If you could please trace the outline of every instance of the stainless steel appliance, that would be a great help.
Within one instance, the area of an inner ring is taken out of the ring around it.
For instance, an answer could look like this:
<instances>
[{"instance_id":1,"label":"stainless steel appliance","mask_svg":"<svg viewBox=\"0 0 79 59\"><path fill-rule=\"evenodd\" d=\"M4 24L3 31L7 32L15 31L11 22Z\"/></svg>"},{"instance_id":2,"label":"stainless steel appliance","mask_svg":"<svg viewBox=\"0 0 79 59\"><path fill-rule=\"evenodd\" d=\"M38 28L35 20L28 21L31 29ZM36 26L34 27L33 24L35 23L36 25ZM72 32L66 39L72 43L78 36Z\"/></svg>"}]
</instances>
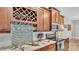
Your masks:
<instances>
[{"instance_id":1,"label":"stainless steel appliance","mask_svg":"<svg viewBox=\"0 0 79 59\"><path fill-rule=\"evenodd\" d=\"M44 35L43 33L38 33L37 37L39 40L37 41L41 41Z\"/></svg>"},{"instance_id":2,"label":"stainless steel appliance","mask_svg":"<svg viewBox=\"0 0 79 59\"><path fill-rule=\"evenodd\" d=\"M46 39L48 39L56 41L56 32L52 33L49 34L48 32L46 35Z\"/></svg>"},{"instance_id":3,"label":"stainless steel appliance","mask_svg":"<svg viewBox=\"0 0 79 59\"><path fill-rule=\"evenodd\" d=\"M57 32L59 29L59 25L57 24L52 24L51 30Z\"/></svg>"},{"instance_id":4,"label":"stainless steel appliance","mask_svg":"<svg viewBox=\"0 0 79 59\"><path fill-rule=\"evenodd\" d=\"M58 38L57 41L57 51L64 51L64 39L60 38Z\"/></svg>"},{"instance_id":5,"label":"stainless steel appliance","mask_svg":"<svg viewBox=\"0 0 79 59\"><path fill-rule=\"evenodd\" d=\"M60 38L58 38L56 37L56 33L52 33L54 34L46 34L46 38L50 40L56 41L56 50L59 51L64 51L64 39Z\"/></svg>"},{"instance_id":6,"label":"stainless steel appliance","mask_svg":"<svg viewBox=\"0 0 79 59\"><path fill-rule=\"evenodd\" d=\"M57 38L56 35L57 35L56 32L58 32L60 29L60 25L56 24L52 24L52 26L51 30L55 32L55 34L53 35L47 35L48 38L51 38L49 37L54 38L55 42L56 40L57 51L64 51L64 39L60 38Z\"/></svg>"}]
</instances>

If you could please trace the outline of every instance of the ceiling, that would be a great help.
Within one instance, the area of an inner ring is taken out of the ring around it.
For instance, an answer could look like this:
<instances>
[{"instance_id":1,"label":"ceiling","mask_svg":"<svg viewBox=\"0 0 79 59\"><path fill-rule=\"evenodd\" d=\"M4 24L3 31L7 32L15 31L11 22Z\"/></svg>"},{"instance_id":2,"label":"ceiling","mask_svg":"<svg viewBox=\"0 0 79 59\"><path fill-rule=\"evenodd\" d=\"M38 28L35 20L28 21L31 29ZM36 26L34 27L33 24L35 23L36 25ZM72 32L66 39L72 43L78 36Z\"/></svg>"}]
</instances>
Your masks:
<instances>
[{"instance_id":1,"label":"ceiling","mask_svg":"<svg viewBox=\"0 0 79 59\"><path fill-rule=\"evenodd\" d=\"M61 15L62 14L66 17L70 18L72 20L78 20L79 18L79 7L55 7L61 11Z\"/></svg>"}]
</instances>

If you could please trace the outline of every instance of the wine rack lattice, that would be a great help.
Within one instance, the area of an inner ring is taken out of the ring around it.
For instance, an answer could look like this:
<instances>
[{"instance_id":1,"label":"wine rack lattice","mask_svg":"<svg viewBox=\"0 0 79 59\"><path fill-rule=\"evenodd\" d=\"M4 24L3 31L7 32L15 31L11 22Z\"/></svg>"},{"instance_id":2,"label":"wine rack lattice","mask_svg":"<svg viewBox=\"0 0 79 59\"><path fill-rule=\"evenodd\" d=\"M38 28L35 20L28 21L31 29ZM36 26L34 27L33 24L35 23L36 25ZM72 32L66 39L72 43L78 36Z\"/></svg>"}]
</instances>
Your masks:
<instances>
[{"instance_id":1,"label":"wine rack lattice","mask_svg":"<svg viewBox=\"0 0 79 59\"><path fill-rule=\"evenodd\" d=\"M36 11L34 11L24 7L13 7L13 16L15 19L27 21L34 22L38 21L37 20L37 15Z\"/></svg>"}]
</instances>

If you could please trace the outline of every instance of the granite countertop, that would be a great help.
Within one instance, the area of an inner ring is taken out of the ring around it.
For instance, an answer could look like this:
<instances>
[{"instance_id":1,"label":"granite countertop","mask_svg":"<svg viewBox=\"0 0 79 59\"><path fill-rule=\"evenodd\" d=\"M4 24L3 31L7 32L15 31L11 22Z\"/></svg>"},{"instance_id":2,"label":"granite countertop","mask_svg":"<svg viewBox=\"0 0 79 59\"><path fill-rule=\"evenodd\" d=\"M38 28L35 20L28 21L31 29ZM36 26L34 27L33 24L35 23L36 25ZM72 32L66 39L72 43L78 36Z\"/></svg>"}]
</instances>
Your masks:
<instances>
[{"instance_id":1,"label":"granite countertop","mask_svg":"<svg viewBox=\"0 0 79 59\"><path fill-rule=\"evenodd\" d=\"M46 40L39 42L39 46L29 46L24 49L26 51L33 51L41 48L49 45L52 44L56 43L56 41L54 41L50 40L49 42Z\"/></svg>"},{"instance_id":2,"label":"granite countertop","mask_svg":"<svg viewBox=\"0 0 79 59\"><path fill-rule=\"evenodd\" d=\"M47 41L49 40L44 40L38 43L40 44L36 46L28 45L22 45L23 48L24 46L24 51L33 51L41 48L49 45L52 44L56 43L56 41L51 41L53 40ZM21 51L21 49L19 48L15 48L17 49L12 50L9 48L7 49L2 50L5 51Z\"/></svg>"},{"instance_id":3,"label":"granite countertop","mask_svg":"<svg viewBox=\"0 0 79 59\"><path fill-rule=\"evenodd\" d=\"M44 39L46 40L42 40L41 43L40 41L38 46L26 45L22 45L24 46L24 50L27 51L33 51L37 49L39 49L45 46L56 43L56 41L52 41L51 39L48 43L48 39ZM0 41L0 47L12 46L11 45L11 41L10 37L11 39L10 34L0 34L0 39L1 43ZM22 51L20 50L22 49L18 48L12 50L11 48L5 48L7 49L2 49L2 51ZM3 40L2 41L2 39L3 39ZM36 41L36 43L37 43L37 42ZM7 43L7 44L6 45L6 43ZM1 51L1 50L0 49L0 51Z\"/></svg>"},{"instance_id":4,"label":"granite countertop","mask_svg":"<svg viewBox=\"0 0 79 59\"><path fill-rule=\"evenodd\" d=\"M58 31L56 36L57 38L61 38L64 39L69 38L68 32L67 34L65 31Z\"/></svg>"}]
</instances>

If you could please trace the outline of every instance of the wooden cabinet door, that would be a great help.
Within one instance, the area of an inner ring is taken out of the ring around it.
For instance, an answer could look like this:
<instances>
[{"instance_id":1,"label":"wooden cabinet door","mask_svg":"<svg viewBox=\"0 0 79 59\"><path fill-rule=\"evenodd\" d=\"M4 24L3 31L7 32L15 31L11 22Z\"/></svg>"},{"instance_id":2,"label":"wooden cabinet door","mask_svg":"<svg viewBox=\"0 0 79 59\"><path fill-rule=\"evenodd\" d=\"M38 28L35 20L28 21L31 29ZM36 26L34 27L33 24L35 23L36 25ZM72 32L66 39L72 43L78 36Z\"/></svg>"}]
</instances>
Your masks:
<instances>
[{"instance_id":1,"label":"wooden cabinet door","mask_svg":"<svg viewBox=\"0 0 79 59\"><path fill-rule=\"evenodd\" d=\"M10 21L12 16L11 13L12 9L9 7L0 7L0 32L6 32L10 31Z\"/></svg>"},{"instance_id":2,"label":"wooden cabinet door","mask_svg":"<svg viewBox=\"0 0 79 59\"><path fill-rule=\"evenodd\" d=\"M69 48L69 38L67 38L66 40L65 38L64 45L64 49L66 52Z\"/></svg>"},{"instance_id":3,"label":"wooden cabinet door","mask_svg":"<svg viewBox=\"0 0 79 59\"><path fill-rule=\"evenodd\" d=\"M56 21L56 12L53 10L51 10L51 15L52 23L55 23Z\"/></svg>"},{"instance_id":4,"label":"wooden cabinet door","mask_svg":"<svg viewBox=\"0 0 79 59\"><path fill-rule=\"evenodd\" d=\"M64 17L62 17L61 24L64 24Z\"/></svg>"},{"instance_id":5,"label":"wooden cabinet door","mask_svg":"<svg viewBox=\"0 0 79 59\"><path fill-rule=\"evenodd\" d=\"M60 24L62 24L63 26L64 22L64 16L60 15Z\"/></svg>"},{"instance_id":6,"label":"wooden cabinet door","mask_svg":"<svg viewBox=\"0 0 79 59\"><path fill-rule=\"evenodd\" d=\"M60 22L62 22L62 18L60 14L59 20L59 24L63 24Z\"/></svg>"},{"instance_id":7,"label":"wooden cabinet door","mask_svg":"<svg viewBox=\"0 0 79 59\"><path fill-rule=\"evenodd\" d=\"M48 10L41 8L37 8L37 31L49 31L50 29L50 12Z\"/></svg>"},{"instance_id":8,"label":"wooden cabinet door","mask_svg":"<svg viewBox=\"0 0 79 59\"><path fill-rule=\"evenodd\" d=\"M49 31L50 29L50 11L46 10L44 10L44 31Z\"/></svg>"},{"instance_id":9,"label":"wooden cabinet door","mask_svg":"<svg viewBox=\"0 0 79 59\"><path fill-rule=\"evenodd\" d=\"M40 8L37 8L37 31L43 31L44 25L43 27L44 23L43 25L44 21L44 10Z\"/></svg>"},{"instance_id":10,"label":"wooden cabinet door","mask_svg":"<svg viewBox=\"0 0 79 59\"><path fill-rule=\"evenodd\" d=\"M53 9L52 8L51 13L52 23L57 23L58 25L59 21L59 17L60 13L57 11Z\"/></svg>"},{"instance_id":11,"label":"wooden cabinet door","mask_svg":"<svg viewBox=\"0 0 79 59\"><path fill-rule=\"evenodd\" d=\"M60 14L57 10L56 12L56 22L58 25L60 21L59 16L60 18Z\"/></svg>"},{"instance_id":12,"label":"wooden cabinet door","mask_svg":"<svg viewBox=\"0 0 79 59\"><path fill-rule=\"evenodd\" d=\"M56 44L50 44L49 47L48 51L56 51Z\"/></svg>"}]
</instances>

